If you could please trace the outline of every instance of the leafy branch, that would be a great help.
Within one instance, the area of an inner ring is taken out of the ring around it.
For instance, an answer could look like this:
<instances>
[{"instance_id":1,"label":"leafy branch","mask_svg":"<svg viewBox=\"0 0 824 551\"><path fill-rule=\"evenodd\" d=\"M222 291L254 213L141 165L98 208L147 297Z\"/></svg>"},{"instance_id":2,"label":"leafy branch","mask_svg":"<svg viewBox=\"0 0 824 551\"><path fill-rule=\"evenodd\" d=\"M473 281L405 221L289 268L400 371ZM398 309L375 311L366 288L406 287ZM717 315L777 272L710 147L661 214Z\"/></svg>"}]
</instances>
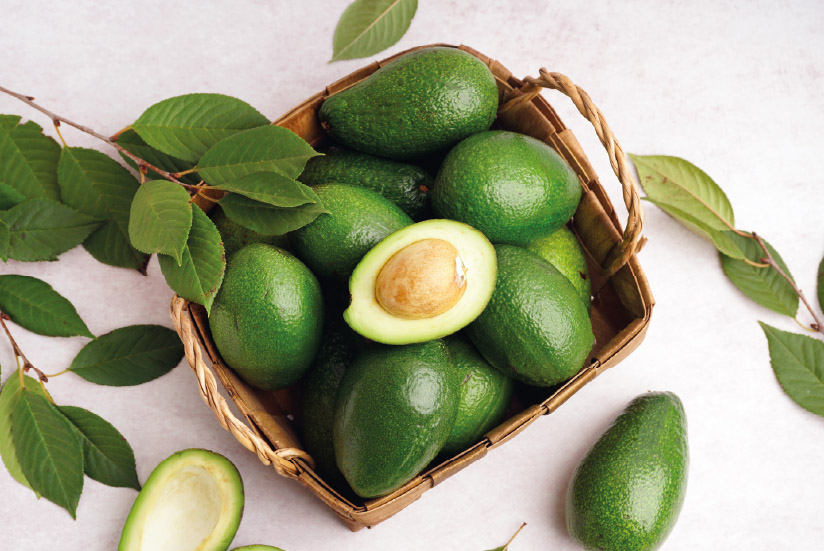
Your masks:
<instances>
[{"instance_id":1,"label":"leafy branch","mask_svg":"<svg viewBox=\"0 0 824 551\"><path fill-rule=\"evenodd\" d=\"M37 374L39 380L43 383L48 383L48 377L40 370L33 365L28 359L13 337L6 324L5 321L10 321L11 317L0 310L0 323L6 335L11 346L19 367L25 372L32 370ZM21 367L20 361L22 360L22 365Z\"/></svg>"}]
</instances>

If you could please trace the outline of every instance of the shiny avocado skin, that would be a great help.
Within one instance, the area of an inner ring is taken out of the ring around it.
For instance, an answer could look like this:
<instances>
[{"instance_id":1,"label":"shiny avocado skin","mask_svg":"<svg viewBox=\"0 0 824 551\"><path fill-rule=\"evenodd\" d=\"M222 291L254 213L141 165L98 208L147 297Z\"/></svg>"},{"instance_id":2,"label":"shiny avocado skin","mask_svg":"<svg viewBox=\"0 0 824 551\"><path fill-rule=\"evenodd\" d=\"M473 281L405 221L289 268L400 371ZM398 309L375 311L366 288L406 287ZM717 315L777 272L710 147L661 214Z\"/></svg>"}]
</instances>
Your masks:
<instances>
[{"instance_id":1,"label":"shiny avocado skin","mask_svg":"<svg viewBox=\"0 0 824 551\"><path fill-rule=\"evenodd\" d=\"M534 253L512 245L496 245L498 272L495 290L485 310L466 330L469 338L490 364L515 379L534 386L550 386L569 379L581 368L594 343L594 337L589 316L574 287L557 269Z\"/></svg>"},{"instance_id":2,"label":"shiny avocado skin","mask_svg":"<svg viewBox=\"0 0 824 551\"><path fill-rule=\"evenodd\" d=\"M537 254L549 262L572 283L589 313L591 309L591 283L585 254L575 235L571 230L565 226L546 234L538 237L530 242L525 248Z\"/></svg>"},{"instance_id":3,"label":"shiny avocado skin","mask_svg":"<svg viewBox=\"0 0 824 551\"><path fill-rule=\"evenodd\" d=\"M372 498L392 492L417 475L438 453L449 434L458 410L460 381L447 348L440 339L424 343L400 346L377 345L361 353L345 372L337 394L333 434L334 448L337 464L352 488L361 497Z\"/></svg>"},{"instance_id":4,"label":"shiny avocado skin","mask_svg":"<svg viewBox=\"0 0 824 551\"><path fill-rule=\"evenodd\" d=\"M467 136L488 129L497 115L498 91L494 76L485 64L470 54L454 48L434 47L409 53L393 61L358 83L327 98L319 109L319 118L333 139L353 149L379 156L400 160L413 159L432 152L450 147Z\"/></svg>"},{"instance_id":5,"label":"shiny avocado skin","mask_svg":"<svg viewBox=\"0 0 824 551\"><path fill-rule=\"evenodd\" d=\"M433 183L433 177L423 169L415 165L390 160L355 151L340 149L332 149L324 155L311 158L298 180L307 185L312 186L328 183L337 183L361 186L377 192L399 207L408 215L414 219L420 219L427 203L427 194Z\"/></svg>"},{"instance_id":6,"label":"shiny avocado skin","mask_svg":"<svg viewBox=\"0 0 824 551\"><path fill-rule=\"evenodd\" d=\"M587 549L610 551L638 550L647 551L659 548L675 525L685 497L688 466L688 450L686 416L680 399L671 392L651 392L635 398L589 451L574 472L567 491L566 520L569 534Z\"/></svg>"}]
</instances>

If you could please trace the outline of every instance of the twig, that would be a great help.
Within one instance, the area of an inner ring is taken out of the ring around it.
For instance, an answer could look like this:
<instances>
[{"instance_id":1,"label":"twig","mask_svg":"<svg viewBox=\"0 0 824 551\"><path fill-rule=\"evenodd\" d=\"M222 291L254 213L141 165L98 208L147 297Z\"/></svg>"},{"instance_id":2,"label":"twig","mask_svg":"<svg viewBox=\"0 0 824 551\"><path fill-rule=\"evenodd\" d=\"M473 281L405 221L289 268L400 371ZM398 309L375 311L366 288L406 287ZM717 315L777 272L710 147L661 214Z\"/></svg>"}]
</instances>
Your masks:
<instances>
[{"instance_id":1,"label":"twig","mask_svg":"<svg viewBox=\"0 0 824 551\"><path fill-rule=\"evenodd\" d=\"M182 186L188 190L194 190L195 186L181 182L174 174L159 168L151 164L129 151L114 140L99 133L88 127L78 124L52 112L39 105L34 102L34 97L17 93L0 86L0 92L4 93L18 99L26 104L50 117L56 128L62 123L71 126L104 142L113 147L126 156L132 159L138 166L140 170L148 169L153 171L168 180L176 183Z\"/></svg>"},{"instance_id":2,"label":"twig","mask_svg":"<svg viewBox=\"0 0 824 551\"><path fill-rule=\"evenodd\" d=\"M11 334L5 322L7 320L11 321L11 317L0 311L0 324L5 332L12 347L16 359L18 359L18 366L21 358L23 362L23 372L33 370L37 375L39 380L43 383L48 382L48 376L46 375L32 364L24 354Z\"/></svg>"},{"instance_id":3,"label":"twig","mask_svg":"<svg viewBox=\"0 0 824 551\"><path fill-rule=\"evenodd\" d=\"M802 290L797 286L793 280L777 263L762 239L753 230L752 235L753 239L757 242L764 252L766 256L760 259L774 269L786 280L808 310L814 321L810 326L813 330L824 334L824 327L818 317L814 310L808 302Z\"/></svg>"}]
</instances>

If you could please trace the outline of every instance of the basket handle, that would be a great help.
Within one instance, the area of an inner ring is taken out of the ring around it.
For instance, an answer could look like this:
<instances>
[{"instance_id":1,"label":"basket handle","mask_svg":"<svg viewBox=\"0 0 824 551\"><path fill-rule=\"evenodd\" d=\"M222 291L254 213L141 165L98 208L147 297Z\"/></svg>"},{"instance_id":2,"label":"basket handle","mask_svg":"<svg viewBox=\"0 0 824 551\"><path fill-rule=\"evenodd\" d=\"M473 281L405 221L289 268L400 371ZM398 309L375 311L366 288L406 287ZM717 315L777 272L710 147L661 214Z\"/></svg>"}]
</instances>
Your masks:
<instances>
[{"instance_id":1,"label":"basket handle","mask_svg":"<svg viewBox=\"0 0 824 551\"><path fill-rule=\"evenodd\" d=\"M557 90L569 97L583 116L592 124L601 142L608 154L612 168L623 188L623 199L628 211L628 218L621 242L617 244L607 258L605 274L608 278L628 262L632 255L640 251L647 239L641 236L644 220L644 216L640 201L637 182L631 171L624 152L608 125L602 114L586 92L561 73L551 72L541 67L538 78L529 76L523 79L523 85L513 91L498 110L502 112L524 102L530 101L539 94L542 88Z\"/></svg>"},{"instance_id":2,"label":"basket handle","mask_svg":"<svg viewBox=\"0 0 824 551\"><path fill-rule=\"evenodd\" d=\"M288 448L274 449L242 421L237 418L230 409L225 399L219 393L215 375L204 360L203 352L196 338L186 300L174 295L170 307L170 313L173 324L183 344L187 360L196 375L201 396L206 404L210 407L223 428L229 431L245 448L256 453L261 462L267 465L271 464L279 475L293 478L297 477L300 471L295 461L299 459L305 461L310 467L314 468L314 461L307 453L296 448Z\"/></svg>"}]
</instances>

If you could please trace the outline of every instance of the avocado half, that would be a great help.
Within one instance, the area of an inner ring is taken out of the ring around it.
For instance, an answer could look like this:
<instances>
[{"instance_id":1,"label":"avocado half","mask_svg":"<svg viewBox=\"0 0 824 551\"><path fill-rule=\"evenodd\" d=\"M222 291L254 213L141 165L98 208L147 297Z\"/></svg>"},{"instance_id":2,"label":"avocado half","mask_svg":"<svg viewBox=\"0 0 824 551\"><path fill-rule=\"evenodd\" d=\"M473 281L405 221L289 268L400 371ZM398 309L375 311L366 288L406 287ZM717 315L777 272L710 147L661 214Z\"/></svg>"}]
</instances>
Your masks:
<instances>
[{"instance_id":1,"label":"avocado half","mask_svg":"<svg viewBox=\"0 0 824 551\"><path fill-rule=\"evenodd\" d=\"M244 504L244 492L241 477L233 463L221 455L204 449L188 449L176 453L163 461L153 470L135 501L125 523L117 551L225 551L236 534L241 518Z\"/></svg>"},{"instance_id":2,"label":"avocado half","mask_svg":"<svg viewBox=\"0 0 824 551\"><path fill-rule=\"evenodd\" d=\"M350 278L351 304L342 315L352 329L369 339L382 343L398 345L424 342L454 333L472 322L484 309L494 291L497 269L495 249L483 233L464 223L441 219L432 219L408 226L389 235L370 250L357 265Z\"/></svg>"}]
</instances>

